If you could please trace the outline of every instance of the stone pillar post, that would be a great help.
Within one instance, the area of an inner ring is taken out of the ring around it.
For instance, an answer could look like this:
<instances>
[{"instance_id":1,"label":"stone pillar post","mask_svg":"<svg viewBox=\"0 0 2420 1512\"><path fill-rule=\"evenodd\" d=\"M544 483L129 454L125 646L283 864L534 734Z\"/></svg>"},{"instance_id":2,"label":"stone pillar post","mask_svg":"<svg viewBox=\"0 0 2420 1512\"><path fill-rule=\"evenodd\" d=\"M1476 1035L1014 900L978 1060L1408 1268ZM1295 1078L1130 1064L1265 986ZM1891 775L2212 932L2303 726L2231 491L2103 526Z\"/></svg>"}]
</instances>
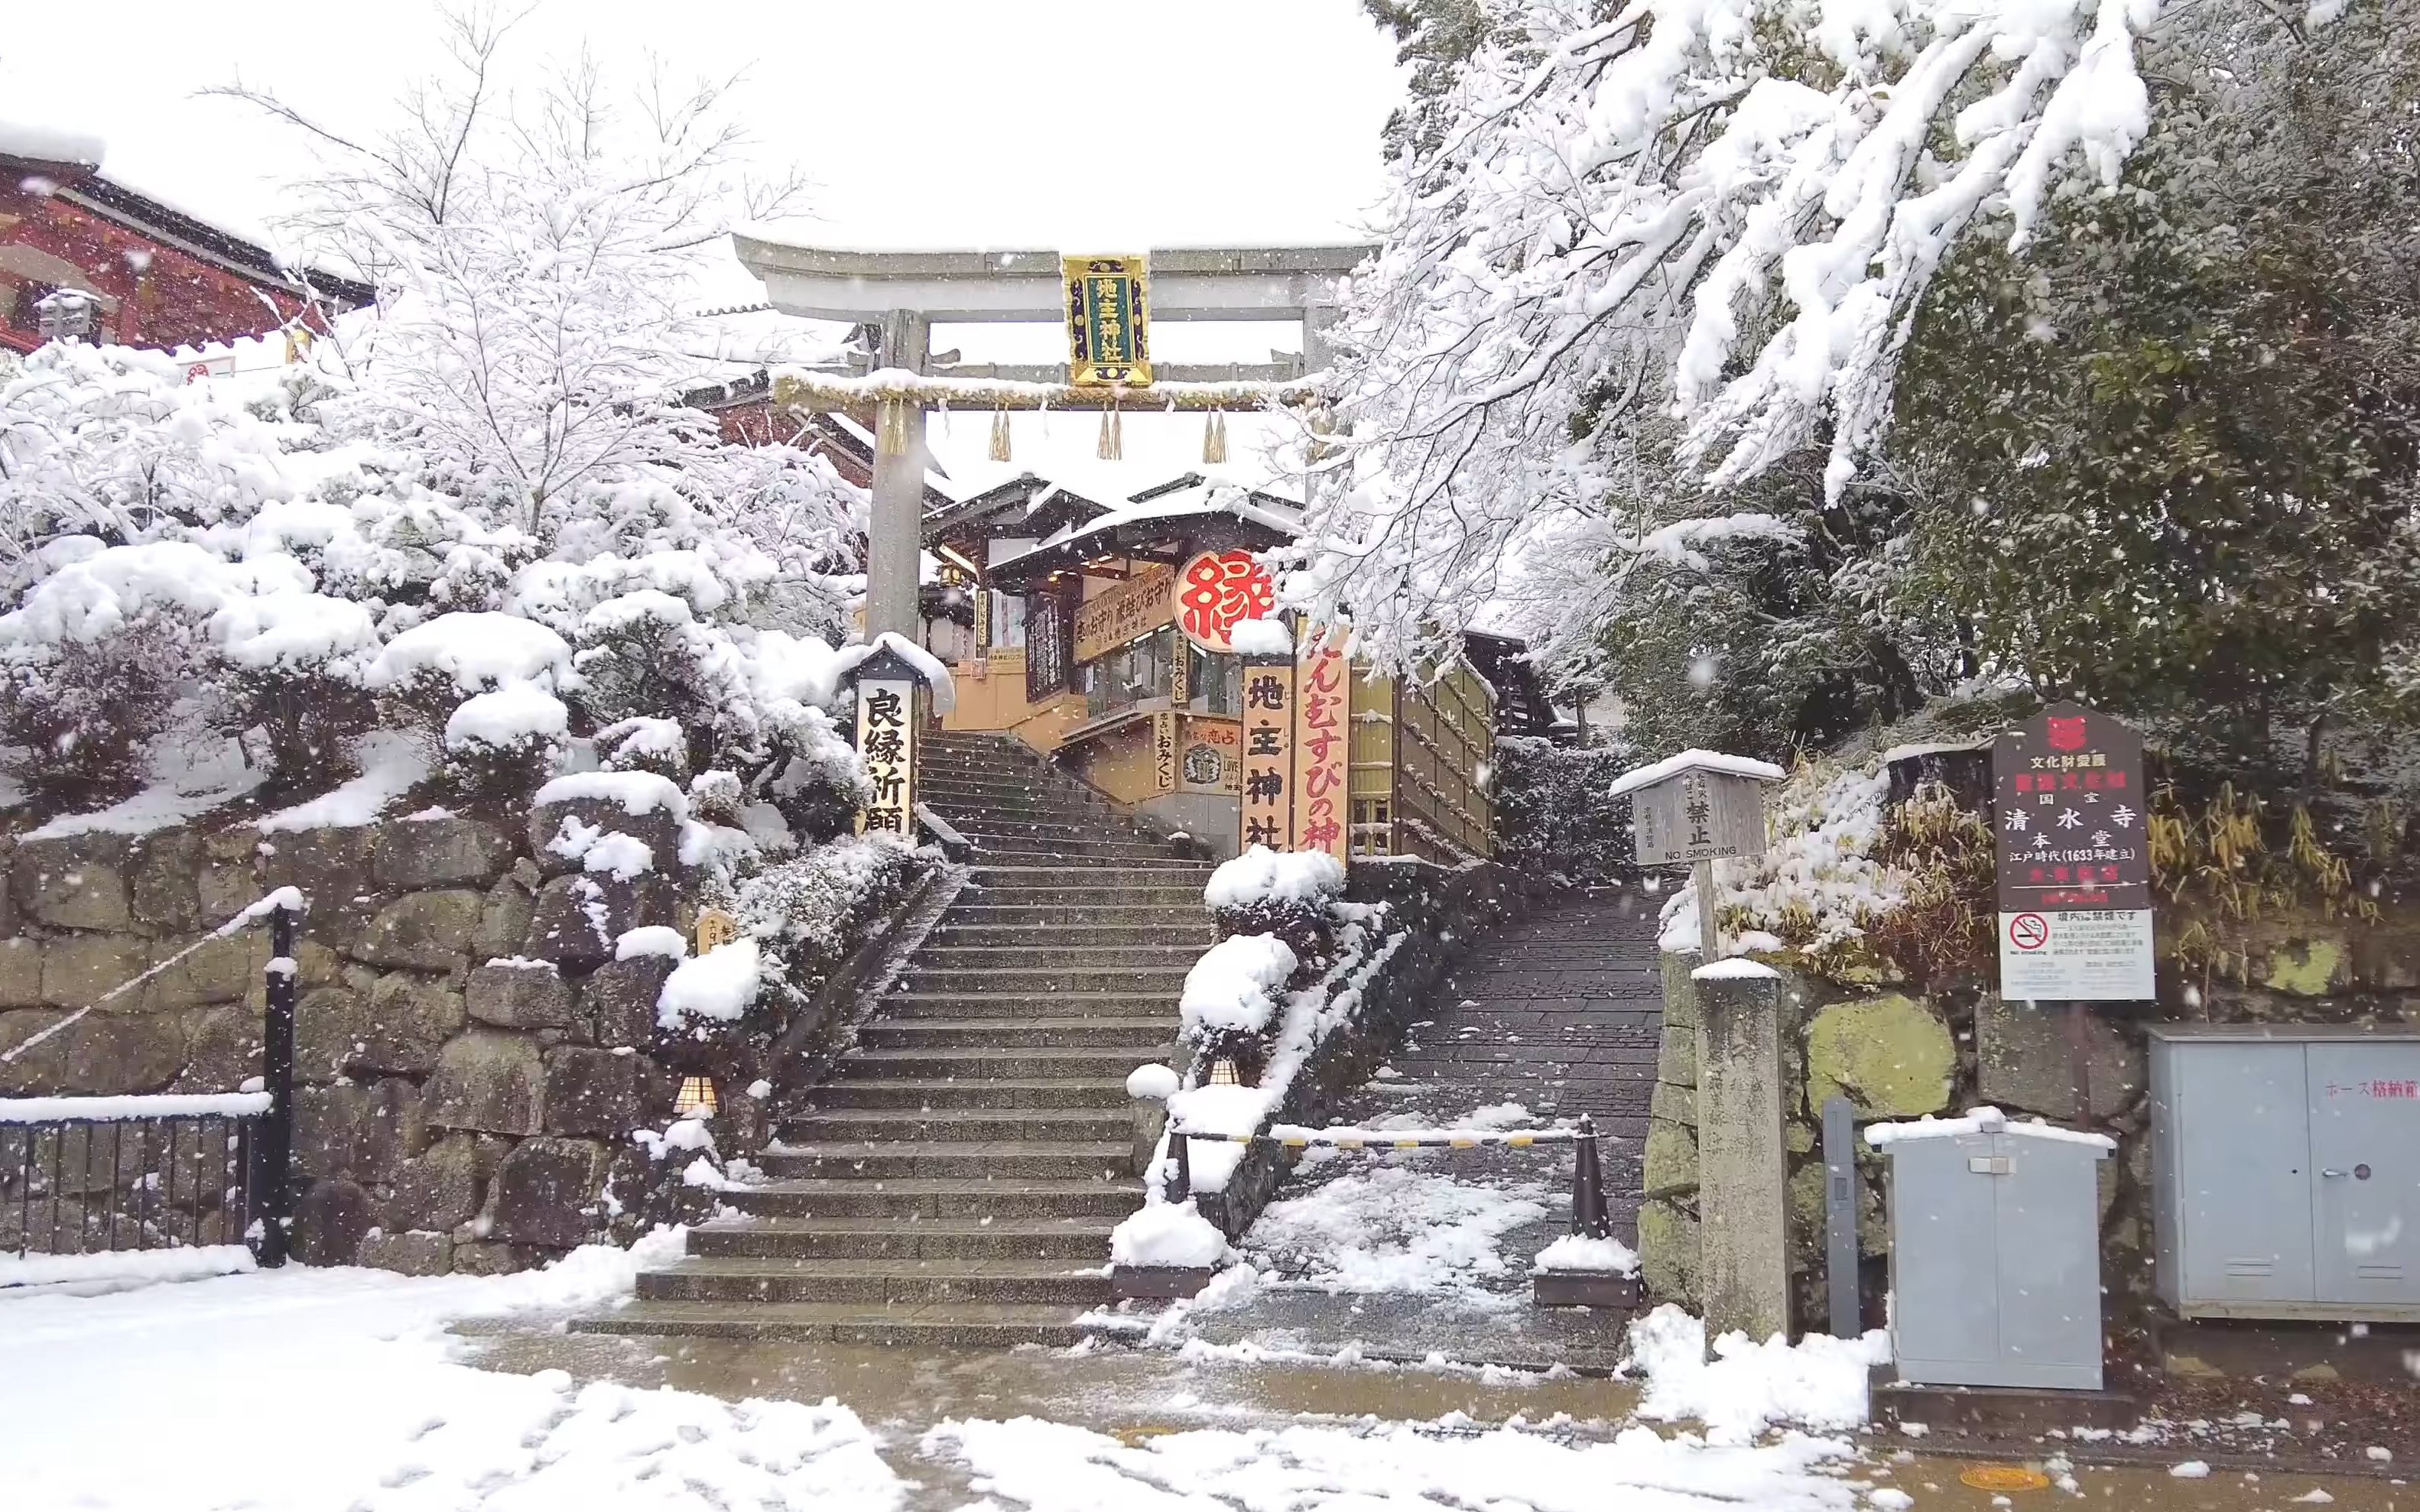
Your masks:
<instances>
[{"instance_id":1,"label":"stone pillar post","mask_svg":"<svg viewBox=\"0 0 2420 1512\"><path fill-rule=\"evenodd\" d=\"M1757 1341L1791 1329L1786 1192L1787 1165L1782 1120L1778 973L1759 964L1734 959L1693 971L1699 1015L1699 1205L1704 1308L1708 1337L1738 1330Z\"/></svg>"},{"instance_id":2,"label":"stone pillar post","mask_svg":"<svg viewBox=\"0 0 2420 1512\"><path fill-rule=\"evenodd\" d=\"M918 600L923 488L928 462L925 441L926 415L920 406L905 405L897 416L876 416L876 443L871 492L867 569L866 638L869 641L888 630L921 644ZM928 358L929 326L920 314L893 311L883 322L881 363L885 367L923 373Z\"/></svg>"}]
</instances>

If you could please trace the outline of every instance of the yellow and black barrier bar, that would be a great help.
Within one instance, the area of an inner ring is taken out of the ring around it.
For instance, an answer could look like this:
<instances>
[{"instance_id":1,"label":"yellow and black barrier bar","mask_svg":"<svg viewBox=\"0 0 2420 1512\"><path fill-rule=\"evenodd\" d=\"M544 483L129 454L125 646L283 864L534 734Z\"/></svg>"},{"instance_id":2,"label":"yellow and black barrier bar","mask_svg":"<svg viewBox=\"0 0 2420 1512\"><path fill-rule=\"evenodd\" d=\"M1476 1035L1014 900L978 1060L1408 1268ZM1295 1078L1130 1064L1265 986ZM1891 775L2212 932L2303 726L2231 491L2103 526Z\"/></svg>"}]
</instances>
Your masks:
<instances>
[{"instance_id":1,"label":"yellow and black barrier bar","mask_svg":"<svg viewBox=\"0 0 2420 1512\"><path fill-rule=\"evenodd\" d=\"M1269 1132L1238 1134L1208 1133L1180 1129L1170 1130L1171 1137L1237 1144L1267 1144L1293 1150L1317 1147L1357 1151L1385 1151L1427 1149L1528 1148L1543 1145L1570 1144L1606 1137L1594 1132L1571 1129L1504 1132L1428 1131L1400 1134L1384 1131L1346 1130Z\"/></svg>"},{"instance_id":2,"label":"yellow and black barrier bar","mask_svg":"<svg viewBox=\"0 0 2420 1512\"><path fill-rule=\"evenodd\" d=\"M1593 1238L1608 1237L1612 1230L1604 1193L1599 1142L1607 1136L1597 1132L1592 1117L1582 1114L1572 1127L1527 1131L1494 1132L1445 1130L1392 1132L1353 1128L1316 1130L1280 1124L1268 1131L1239 1134L1191 1131L1172 1124L1166 1133L1173 1165L1165 1194L1167 1200L1185 1201L1192 1193L1189 1148L1194 1140L1299 1149L1316 1147L1362 1151L1387 1151L1429 1149L1528 1148L1567 1145L1575 1149L1573 1232Z\"/></svg>"}]
</instances>

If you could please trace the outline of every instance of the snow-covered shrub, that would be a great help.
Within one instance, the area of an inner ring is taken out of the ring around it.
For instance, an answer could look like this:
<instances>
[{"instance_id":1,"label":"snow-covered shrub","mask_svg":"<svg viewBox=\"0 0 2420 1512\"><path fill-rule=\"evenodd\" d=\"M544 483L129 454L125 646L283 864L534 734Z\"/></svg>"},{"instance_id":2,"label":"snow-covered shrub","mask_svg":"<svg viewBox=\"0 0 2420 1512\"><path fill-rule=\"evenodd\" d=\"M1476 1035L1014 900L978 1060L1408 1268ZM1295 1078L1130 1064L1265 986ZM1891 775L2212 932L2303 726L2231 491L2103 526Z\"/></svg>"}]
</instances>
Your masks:
<instances>
[{"instance_id":1,"label":"snow-covered shrub","mask_svg":"<svg viewBox=\"0 0 2420 1512\"><path fill-rule=\"evenodd\" d=\"M870 835L839 840L813 848L794 858L768 865L737 887L735 910L744 928L786 961L793 982L827 975L869 916L895 900L915 868L915 853L894 836Z\"/></svg>"},{"instance_id":2,"label":"snow-covered shrub","mask_svg":"<svg viewBox=\"0 0 2420 1512\"><path fill-rule=\"evenodd\" d=\"M165 723L194 657L189 629L168 619L147 618L92 640L68 639L39 654L0 653L0 720L8 732L7 744L23 755L8 773L38 797L69 803L86 792L109 795L131 786L145 769L145 745Z\"/></svg>"},{"instance_id":3,"label":"snow-covered shrub","mask_svg":"<svg viewBox=\"0 0 2420 1512\"><path fill-rule=\"evenodd\" d=\"M1233 935L1218 941L1191 966L1180 997L1180 1034L1194 1050L1198 1063L1232 1058L1249 1072L1258 1072L1267 1032L1277 1016L1300 962L1295 949L1272 933Z\"/></svg>"},{"instance_id":4,"label":"snow-covered shrub","mask_svg":"<svg viewBox=\"0 0 2420 1512\"><path fill-rule=\"evenodd\" d=\"M1204 901L1222 935L1272 935L1284 942L1305 966L1314 970L1325 962L1328 905L1342 895L1345 874L1342 865L1325 851L1278 852L1257 844L1218 866L1204 888Z\"/></svg>"},{"instance_id":5,"label":"snow-covered shrub","mask_svg":"<svg viewBox=\"0 0 2420 1512\"><path fill-rule=\"evenodd\" d=\"M273 790L322 783L350 736L372 723L414 726L442 743L456 778L518 782L575 744L639 719L679 726L682 761L660 725L620 730L607 761L665 772L726 769L808 836L834 833L855 799L855 759L827 717L862 498L822 459L790 448L723 446L710 419L675 399L695 376L682 300L699 258L717 255L716 227L698 223L738 190L731 128L711 90L633 114L613 110L592 71L520 100L496 98L485 68L503 32L469 19L455 23L463 72L416 89L403 137L354 150L323 137L342 162L296 193L299 234L380 287L378 307L336 318L303 360L278 371L194 381L164 354L64 344L39 349L0 389L0 661L29 779L71 788L70 754L135 768L167 686L203 689L193 712L218 735L240 735ZM432 156L409 145L431 138L459 148Z\"/></svg>"},{"instance_id":6,"label":"snow-covered shrub","mask_svg":"<svg viewBox=\"0 0 2420 1512\"><path fill-rule=\"evenodd\" d=\"M1497 739L1492 788L1496 861L1516 874L1562 877L1577 883L1609 882L1636 876L1630 799L1609 796L1613 780L1634 763L1626 751L1613 747L1564 748L1539 737L1503 736Z\"/></svg>"}]
</instances>

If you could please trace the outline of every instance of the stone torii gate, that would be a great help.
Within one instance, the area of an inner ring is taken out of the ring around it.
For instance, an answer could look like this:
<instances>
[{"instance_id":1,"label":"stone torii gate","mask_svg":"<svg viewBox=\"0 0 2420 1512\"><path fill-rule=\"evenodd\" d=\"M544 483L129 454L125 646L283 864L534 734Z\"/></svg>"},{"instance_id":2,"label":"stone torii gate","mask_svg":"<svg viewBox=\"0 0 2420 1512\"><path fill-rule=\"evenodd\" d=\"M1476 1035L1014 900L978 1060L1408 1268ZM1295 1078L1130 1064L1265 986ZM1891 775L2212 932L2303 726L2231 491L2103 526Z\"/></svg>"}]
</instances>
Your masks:
<instances>
[{"instance_id":1,"label":"stone torii gate","mask_svg":"<svg viewBox=\"0 0 2420 1512\"><path fill-rule=\"evenodd\" d=\"M1343 278L1377 250L1366 245L1155 250L1148 254L1152 320L1298 321L1305 349L1263 364L1156 364L1156 380L1146 389L1071 387L1063 365L967 365L929 350L932 326L952 323L1063 323L1066 295L1059 251L864 251L808 247L736 235L737 255L765 283L772 307L786 314L874 329L877 349L849 368L789 369L776 381L776 403L830 409L876 407L879 414L871 504L866 634L915 637L927 409L938 404L977 409L1244 410L1311 401L1315 391L1303 378L1325 369L1331 352L1326 339Z\"/></svg>"}]
</instances>

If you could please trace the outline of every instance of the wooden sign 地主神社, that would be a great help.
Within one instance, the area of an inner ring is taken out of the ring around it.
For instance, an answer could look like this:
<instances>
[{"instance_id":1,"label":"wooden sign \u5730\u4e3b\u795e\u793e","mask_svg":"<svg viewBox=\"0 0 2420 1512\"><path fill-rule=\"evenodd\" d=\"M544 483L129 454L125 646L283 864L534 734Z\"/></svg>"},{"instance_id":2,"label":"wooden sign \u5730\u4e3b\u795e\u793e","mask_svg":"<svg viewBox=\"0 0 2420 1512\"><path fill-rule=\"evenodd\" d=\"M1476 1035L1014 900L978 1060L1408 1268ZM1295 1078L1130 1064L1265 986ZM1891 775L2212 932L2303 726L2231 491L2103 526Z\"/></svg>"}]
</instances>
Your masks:
<instances>
[{"instance_id":1,"label":"wooden sign \u5730\u4e3b\u795e\u793e","mask_svg":"<svg viewBox=\"0 0 2420 1512\"><path fill-rule=\"evenodd\" d=\"M721 907L707 906L699 911L693 927L694 953L704 955L736 939L737 933L737 921L732 914Z\"/></svg>"},{"instance_id":2,"label":"wooden sign \u5730\u4e3b\u795e\u793e","mask_svg":"<svg viewBox=\"0 0 2420 1512\"><path fill-rule=\"evenodd\" d=\"M2120 721L2074 704L2060 703L1999 736L1993 749L2002 996L2013 1001L2146 1001L2155 995L2148 806L2141 736Z\"/></svg>"},{"instance_id":3,"label":"wooden sign \u5730\u4e3b\u795e\u793e","mask_svg":"<svg viewBox=\"0 0 2420 1512\"><path fill-rule=\"evenodd\" d=\"M1295 669L1290 657L1280 660L1247 658L1243 667L1239 803L1240 842L1246 850L1256 844L1281 851L1293 845L1294 802L1294 730Z\"/></svg>"},{"instance_id":4,"label":"wooden sign \u5730\u4e3b\u795e\u793e","mask_svg":"<svg viewBox=\"0 0 2420 1512\"><path fill-rule=\"evenodd\" d=\"M1146 387L1153 381L1148 345L1149 306L1147 261L1141 255L1096 255L1063 257L1070 351L1070 383L1079 387Z\"/></svg>"},{"instance_id":5,"label":"wooden sign \u5730\u4e3b\u795e\u793e","mask_svg":"<svg viewBox=\"0 0 2420 1512\"><path fill-rule=\"evenodd\" d=\"M1306 627L1301 638L1295 680L1295 849L1326 851L1342 862L1349 860L1348 808L1350 666L1339 634L1332 636Z\"/></svg>"}]
</instances>

